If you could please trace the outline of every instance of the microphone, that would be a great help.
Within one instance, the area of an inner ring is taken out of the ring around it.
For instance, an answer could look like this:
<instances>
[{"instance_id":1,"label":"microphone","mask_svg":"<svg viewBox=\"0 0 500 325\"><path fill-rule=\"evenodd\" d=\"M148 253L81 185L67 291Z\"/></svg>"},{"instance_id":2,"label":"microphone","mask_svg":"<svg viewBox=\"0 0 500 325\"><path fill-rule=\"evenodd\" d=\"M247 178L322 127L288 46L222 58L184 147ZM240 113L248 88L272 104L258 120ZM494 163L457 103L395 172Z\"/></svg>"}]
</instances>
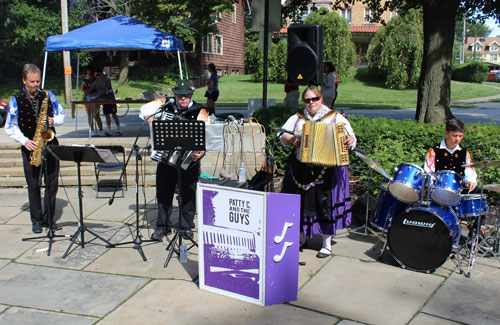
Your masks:
<instances>
[{"instance_id":1,"label":"microphone","mask_svg":"<svg viewBox=\"0 0 500 325\"><path fill-rule=\"evenodd\" d=\"M148 145L143 148L147 150L151 149L152 145L150 144L148 144Z\"/></svg>"},{"instance_id":2,"label":"microphone","mask_svg":"<svg viewBox=\"0 0 500 325\"><path fill-rule=\"evenodd\" d=\"M287 130L282 128L281 130L280 128L280 132L278 136L279 137L285 133L292 134L290 135L295 135L295 132Z\"/></svg>"},{"instance_id":3,"label":"microphone","mask_svg":"<svg viewBox=\"0 0 500 325\"><path fill-rule=\"evenodd\" d=\"M164 111L167 110L168 106L173 104L175 103L175 99L173 98L169 98L164 104L160 106L158 110L160 111Z\"/></svg>"}]
</instances>

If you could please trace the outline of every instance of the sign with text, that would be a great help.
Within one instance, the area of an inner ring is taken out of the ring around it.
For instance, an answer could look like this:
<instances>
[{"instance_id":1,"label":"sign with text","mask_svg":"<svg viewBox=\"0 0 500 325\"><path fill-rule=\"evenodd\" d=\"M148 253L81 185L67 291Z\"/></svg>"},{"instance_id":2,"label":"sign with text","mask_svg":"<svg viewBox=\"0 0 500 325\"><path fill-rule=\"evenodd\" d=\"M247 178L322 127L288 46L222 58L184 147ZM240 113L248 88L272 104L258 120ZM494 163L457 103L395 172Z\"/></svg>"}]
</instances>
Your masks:
<instances>
[{"instance_id":1,"label":"sign with text","mask_svg":"<svg viewBox=\"0 0 500 325\"><path fill-rule=\"evenodd\" d=\"M296 300L298 280L299 224L300 208L300 199L298 195L260 192L216 185L199 183L197 191L197 211L199 219L199 262L200 288L257 304L267 305Z\"/></svg>"}]
</instances>

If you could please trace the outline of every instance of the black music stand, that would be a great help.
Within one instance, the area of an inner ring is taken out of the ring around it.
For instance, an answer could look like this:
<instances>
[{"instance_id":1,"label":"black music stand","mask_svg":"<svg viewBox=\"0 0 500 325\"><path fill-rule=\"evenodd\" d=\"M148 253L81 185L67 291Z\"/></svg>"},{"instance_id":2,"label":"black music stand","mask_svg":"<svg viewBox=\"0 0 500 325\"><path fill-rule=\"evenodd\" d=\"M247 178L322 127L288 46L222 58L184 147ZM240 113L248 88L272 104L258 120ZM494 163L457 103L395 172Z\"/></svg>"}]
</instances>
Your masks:
<instances>
[{"instance_id":1,"label":"black music stand","mask_svg":"<svg viewBox=\"0 0 500 325\"><path fill-rule=\"evenodd\" d=\"M117 160L110 150L102 149L96 149L95 147L85 146L53 146L51 145L47 147L53 156L60 160L67 161L73 161L77 163L78 188L79 206L79 226L77 230L70 240L70 244L62 257L63 259L66 258L73 244L77 241L78 235L82 236L79 245L81 245L83 249L85 244L84 235L85 231L87 231L107 244L107 248L114 245L84 225L83 212L83 207L82 203L83 193L81 189L81 174L80 169L82 161L87 162L117 162Z\"/></svg>"},{"instance_id":2,"label":"black music stand","mask_svg":"<svg viewBox=\"0 0 500 325\"><path fill-rule=\"evenodd\" d=\"M185 151L195 151L205 150L205 122L194 120L176 120L170 121L154 120L152 124L152 141L154 150L175 150L180 151L176 164L177 172L177 185L179 189L179 195L177 196L178 204L179 225L181 224L183 200L182 199L182 179L181 172L182 158ZM188 249L198 245L187 230L179 229L175 229L175 235L166 248L169 253L164 265L166 269L174 251L180 256L180 248L183 238L190 240L192 244ZM179 250L174 249L177 243Z\"/></svg>"}]
</instances>

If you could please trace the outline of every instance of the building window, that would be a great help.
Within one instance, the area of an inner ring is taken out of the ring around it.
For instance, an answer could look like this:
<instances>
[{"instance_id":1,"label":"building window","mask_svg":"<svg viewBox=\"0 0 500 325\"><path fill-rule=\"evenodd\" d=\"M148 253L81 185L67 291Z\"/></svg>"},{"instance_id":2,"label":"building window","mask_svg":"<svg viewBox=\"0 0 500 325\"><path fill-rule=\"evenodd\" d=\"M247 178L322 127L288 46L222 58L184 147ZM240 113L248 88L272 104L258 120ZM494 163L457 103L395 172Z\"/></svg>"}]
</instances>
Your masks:
<instances>
[{"instance_id":1,"label":"building window","mask_svg":"<svg viewBox=\"0 0 500 325\"><path fill-rule=\"evenodd\" d=\"M392 18L398 16L398 14L396 10L392 11L390 13L390 18Z\"/></svg>"},{"instance_id":2,"label":"building window","mask_svg":"<svg viewBox=\"0 0 500 325\"><path fill-rule=\"evenodd\" d=\"M370 21L372 17L372 12L370 8L366 7L364 9L364 23L367 24L371 24L372 22Z\"/></svg>"},{"instance_id":3,"label":"building window","mask_svg":"<svg viewBox=\"0 0 500 325\"><path fill-rule=\"evenodd\" d=\"M235 23L236 23L236 4L233 4L232 17L232 22Z\"/></svg>"},{"instance_id":4,"label":"building window","mask_svg":"<svg viewBox=\"0 0 500 325\"><path fill-rule=\"evenodd\" d=\"M209 34L204 37L203 36L202 45L202 53L214 53L213 48L213 34Z\"/></svg>"},{"instance_id":5,"label":"building window","mask_svg":"<svg viewBox=\"0 0 500 325\"><path fill-rule=\"evenodd\" d=\"M491 54L490 56L490 60L493 61L497 61L498 59L498 55L496 54Z\"/></svg>"},{"instance_id":6,"label":"building window","mask_svg":"<svg viewBox=\"0 0 500 325\"><path fill-rule=\"evenodd\" d=\"M350 25L352 22L352 9L350 8L346 9L341 9L340 12L340 16L345 19L349 21Z\"/></svg>"},{"instance_id":7,"label":"building window","mask_svg":"<svg viewBox=\"0 0 500 325\"><path fill-rule=\"evenodd\" d=\"M217 35L216 38L216 54L221 55L223 54L223 36Z\"/></svg>"},{"instance_id":8,"label":"building window","mask_svg":"<svg viewBox=\"0 0 500 325\"><path fill-rule=\"evenodd\" d=\"M498 46L496 45L491 45L491 49L490 47L491 51L498 51Z\"/></svg>"},{"instance_id":9,"label":"building window","mask_svg":"<svg viewBox=\"0 0 500 325\"><path fill-rule=\"evenodd\" d=\"M476 51L480 51L481 50L481 46L480 45L476 45Z\"/></svg>"}]
</instances>

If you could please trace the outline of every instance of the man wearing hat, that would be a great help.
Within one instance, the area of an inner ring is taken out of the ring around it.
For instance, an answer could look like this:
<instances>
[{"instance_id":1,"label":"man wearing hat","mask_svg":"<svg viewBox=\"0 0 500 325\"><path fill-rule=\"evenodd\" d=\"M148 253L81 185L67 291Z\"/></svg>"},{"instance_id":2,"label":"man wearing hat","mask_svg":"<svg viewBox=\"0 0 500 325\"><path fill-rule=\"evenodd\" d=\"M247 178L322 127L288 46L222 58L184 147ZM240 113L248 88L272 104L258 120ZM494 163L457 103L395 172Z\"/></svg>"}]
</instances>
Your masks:
<instances>
[{"instance_id":1,"label":"man wearing hat","mask_svg":"<svg viewBox=\"0 0 500 325\"><path fill-rule=\"evenodd\" d=\"M195 151L190 154L191 164L187 169L181 169L182 185L181 191L182 199L182 203L179 224L173 224L170 218L174 193L178 178L178 172L176 167L168 162L168 155L163 155L153 152L152 159L158 160L156 176L156 183L157 189L156 193L158 205L158 216L156 224L156 228L151 238L155 240L161 241L164 236L169 235L174 227L186 233L191 236L194 225L193 221L196 209L196 186L200 173L200 166L199 162L206 152L203 151ZM178 118L189 120L202 120L209 125L209 118L207 110L204 106L193 101L192 96L195 90L189 85L189 80L180 79L172 90L174 94L174 98L163 98L157 99L142 106L139 117L151 124L154 119L164 120L173 114Z\"/></svg>"}]
</instances>

